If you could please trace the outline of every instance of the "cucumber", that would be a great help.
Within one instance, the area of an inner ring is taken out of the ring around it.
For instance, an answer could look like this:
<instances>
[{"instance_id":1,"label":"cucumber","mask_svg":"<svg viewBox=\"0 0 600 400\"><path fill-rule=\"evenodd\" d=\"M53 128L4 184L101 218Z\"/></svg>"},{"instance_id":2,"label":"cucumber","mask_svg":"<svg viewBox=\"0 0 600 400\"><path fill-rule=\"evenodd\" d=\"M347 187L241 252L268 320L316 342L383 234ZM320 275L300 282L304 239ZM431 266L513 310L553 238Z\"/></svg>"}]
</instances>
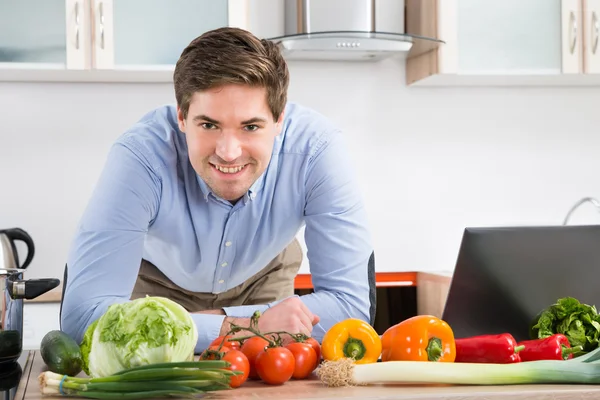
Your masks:
<instances>
[{"instance_id":1,"label":"cucumber","mask_svg":"<svg viewBox=\"0 0 600 400\"><path fill-rule=\"evenodd\" d=\"M15 330L8 330L6 331L0 331L0 362L4 359L17 359L20 355L22 351L22 343L21 336L19 332Z\"/></svg>"},{"instance_id":2,"label":"cucumber","mask_svg":"<svg viewBox=\"0 0 600 400\"><path fill-rule=\"evenodd\" d=\"M72 338L65 333L59 330L54 330L47 333L42 340L40 348L40 352L43 360L50 371L63 375L74 376L78 375L82 370L83 361L80 347Z\"/></svg>"}]
</instances>

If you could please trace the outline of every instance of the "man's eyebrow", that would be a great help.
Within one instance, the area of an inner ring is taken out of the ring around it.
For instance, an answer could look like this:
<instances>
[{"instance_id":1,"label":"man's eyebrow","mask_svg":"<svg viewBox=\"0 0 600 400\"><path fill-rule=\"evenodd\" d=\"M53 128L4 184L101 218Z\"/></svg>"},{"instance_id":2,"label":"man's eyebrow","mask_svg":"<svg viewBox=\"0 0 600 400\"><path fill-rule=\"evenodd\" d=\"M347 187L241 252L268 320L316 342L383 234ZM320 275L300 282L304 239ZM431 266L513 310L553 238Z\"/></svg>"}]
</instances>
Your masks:
<instances>
[{"instance_id":1,"label":"man's eyebrow","mask_svg":"<svg viewBox=\"0 0 600 400\"><path fill-rule=\"evenodd\" d=\"M241 122L242 125L246 125L254 123L259 122L265 123L267 121L263 118L258 117L254 117L247 120Z\"/></svg>"},{"instance_id":2,"label":"man's eyebrow","mask_svg":"<svg viewBox=\"0 0 600 400\"><path fill-rule=\"evenodd\" d=\"M195 122L202 121L206 121L208 122L216 125L220 123L216 120L209 117L205 115L201 114L194 117L193 120Z\"/></svg>"}]
</instances>

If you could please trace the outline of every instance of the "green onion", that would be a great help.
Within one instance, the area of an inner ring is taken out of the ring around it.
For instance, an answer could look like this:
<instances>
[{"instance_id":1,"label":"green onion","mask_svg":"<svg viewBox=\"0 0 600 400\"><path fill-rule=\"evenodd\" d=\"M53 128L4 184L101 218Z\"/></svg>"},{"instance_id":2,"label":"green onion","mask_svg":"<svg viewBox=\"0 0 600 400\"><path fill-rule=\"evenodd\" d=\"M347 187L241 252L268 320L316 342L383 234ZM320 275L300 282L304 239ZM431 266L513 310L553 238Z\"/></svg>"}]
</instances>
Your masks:
<instances>
[{"instance_id":1,"label":"green onion","mask_svg":"<svg viewBox=\"0 0 600 400\"><path fill-rule=\"evenodd\" d=\"M476 363L460 363L413 361L390 361L365 364L356 364L350 359L346 358L334 361L324 361L316 372L321 381L329 386L346 386L391 383L395 384L402 383L412 384L417 383L485 385L542 384L540 383L555 384L569 383L574 384L600 384L600 348L582 356L567 360L549 360L531 361L508 364Z\"/></svg>"},{"instance_id":2,"label":"green onion","mask_svg":"<svg viewBox=\"0 0 600 400\"><path fill-rule=\"evenodd\" d=\"M67 376L47 371L41 374L38 378L42 395L54 395L73 396L108 400L117 399L129 400L172 396L183 397L194 397L204 392L228 389L231 377L243 373L239 371L232 371L225 368L231 364L222 360L204 360L193 362L160 363L131 368L109 376L96 378Z\"/></svg>"}]
</instances>

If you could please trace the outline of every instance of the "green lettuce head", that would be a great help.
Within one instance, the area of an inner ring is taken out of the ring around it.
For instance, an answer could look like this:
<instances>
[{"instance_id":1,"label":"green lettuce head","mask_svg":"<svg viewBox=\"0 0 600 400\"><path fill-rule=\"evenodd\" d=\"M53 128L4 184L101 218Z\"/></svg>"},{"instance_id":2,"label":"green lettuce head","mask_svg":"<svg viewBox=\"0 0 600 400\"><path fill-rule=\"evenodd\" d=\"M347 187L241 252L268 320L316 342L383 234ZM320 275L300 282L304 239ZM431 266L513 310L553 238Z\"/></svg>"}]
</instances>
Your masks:
<instances>
[{"instance_id":1,"label":"green lettuce head","mask_svg":"<svg viewBox=\"0 0 600 400\"><path fill-rule=\"evenodd\" d=\"M119 304L112 304L103 315L89 326L80 345L84 363L83 370L91 377L100 377L107 376L132 367L165 362L191 361L194 357L194 351L198 336L198 332L189 312L180 305L164 297L146 297Z\"/></svg>"}]
</instances>

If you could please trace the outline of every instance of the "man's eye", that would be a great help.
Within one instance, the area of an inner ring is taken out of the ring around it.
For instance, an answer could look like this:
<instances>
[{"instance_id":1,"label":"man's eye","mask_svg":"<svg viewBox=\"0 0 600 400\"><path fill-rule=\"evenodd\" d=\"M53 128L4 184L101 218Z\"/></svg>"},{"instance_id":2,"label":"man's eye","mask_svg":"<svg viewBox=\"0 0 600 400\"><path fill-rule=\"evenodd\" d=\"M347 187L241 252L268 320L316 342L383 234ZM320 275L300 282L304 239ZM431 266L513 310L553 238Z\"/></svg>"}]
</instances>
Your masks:
<instances>
[{"instance_id":1,"label":"man's eye","mask_svg":"<svg viewBox=\"0 0 600 400\"><path fill-rule=\"evenodd\" d=\"M207 129L216 129L216 125L215 125L211 123L202 123L201 126L202 128Z\"/></svg>"},{"instance_id":2,"label":"man's eye","mask_svg":"<svg viewBox=\"0 0 600 400\"><path fill-rule=\"evenodd\" d=\"M245 126L245 129L249 131L255 131L259 129L260 128L256 125L249 125Z\"/></svg>"}]
</instances>

